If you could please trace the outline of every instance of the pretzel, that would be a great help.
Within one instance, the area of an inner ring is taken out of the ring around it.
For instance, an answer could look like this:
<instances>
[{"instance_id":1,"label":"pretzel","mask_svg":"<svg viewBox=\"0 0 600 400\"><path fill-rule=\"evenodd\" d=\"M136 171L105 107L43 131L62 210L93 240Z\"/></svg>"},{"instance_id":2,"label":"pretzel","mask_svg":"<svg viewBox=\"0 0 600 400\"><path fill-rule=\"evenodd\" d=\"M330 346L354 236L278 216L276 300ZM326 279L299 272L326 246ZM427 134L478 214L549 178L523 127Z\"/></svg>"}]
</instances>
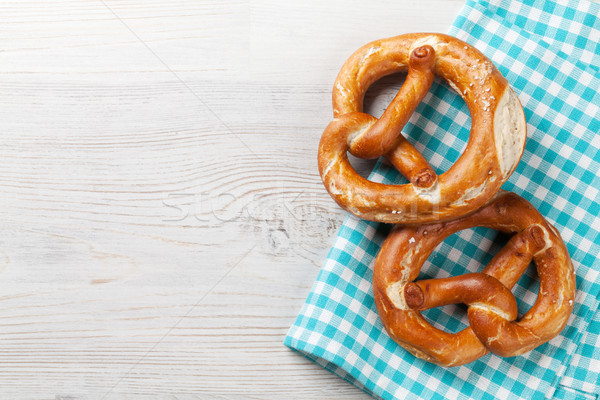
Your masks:
<instances>
[{"instance_id":1,"label":"pretzel","mask_svg":"<svg viewBox=\"0 0 600 400\"><path fill-rule=\"evenodd\" d=\"M320 142L318 160L320 175L329 193L340 206L360 218L380 222L413 224L452 219L473 211L480 207L494 195L513 172L523 152L526 136L526 124L523 110L517 96L495 66L480 52L461 40L443 34L407 34L370 43L360 48L344 64L336 80L333 91L334 120L326 127ZM436 75L444 79L464 100L469 108L472 120L469 141L464 152L451 168L439 176L425 159L400 132L428 91ZM404 84L390 105L379 119L363 112L363 100L366 90L374 81L388 74L409 70ZM403 185L386 185L369 181L357 174L348 160L347 151L358 157L367 158L385 157L411 182Z\"/></svg>"},{"instance_id":2,"label":"pretzel","mask_svg":"<svg viewBox=\"0 0 600 400\"><path fill-rule=\"evenodd\" d=\"M524 353L550 340L563 329L572 310L575 293L575 278L571 261L565 246L559 234L529 202L515 194L501 190L489 203L471 215L450 221L410 227L397 225L385 241L375 261L373 280L374 297L379 315L390 337L417 357L444 366L457 366L473 361L490 351L501 356L508 357ZM422 265L438 244L455 232L476 226L482 226L513 234L506 246L501 249L481 273L472 273L449 278L416 281ZM434 327L420 314L419 310L456 303L467 303L470 326L456 334L446 332ZM516 300L510 291L532 260L536 266L540 281L538 297L532 308L518 319Z\"/></svg>"}]
</instances>

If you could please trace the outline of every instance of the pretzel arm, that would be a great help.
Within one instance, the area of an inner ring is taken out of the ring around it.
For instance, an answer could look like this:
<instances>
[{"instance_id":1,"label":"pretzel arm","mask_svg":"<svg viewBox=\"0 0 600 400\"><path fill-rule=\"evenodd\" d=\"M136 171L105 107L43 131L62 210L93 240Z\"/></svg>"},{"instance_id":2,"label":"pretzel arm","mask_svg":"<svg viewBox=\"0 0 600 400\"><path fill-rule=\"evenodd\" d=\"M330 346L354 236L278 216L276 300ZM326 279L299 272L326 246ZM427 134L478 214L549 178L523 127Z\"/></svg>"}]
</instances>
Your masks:
<instances>
[{"instance_id":1,"label":"pretzel arm","mask_svg":"<svg viewBox=\"0 0 600 400\"><path fill-rule=\"evenodd\" d=\"M482 272L497 279L509 289L513 287L527 268L532 260L535 253L543 248L545 244L542 230L539 226L534 225L514 235L509 241L493 258Z\"/></svg>"},{"instance_id":2,"label":"pretzel arm","mask_svg":"<svg viewBox=\"0 0 600 400\"><path fill-rule=\"evenodd\" d=\"M395 144L407 140L401 136L401 131L429 90L434 80L434 71L435 53L433 48L427 45L417 48L411 52L409 60L409 70L405 81L401 88L383 114L372 126L365 130L351 135L348 139L348 145L350 153L359 158L371 159L379 157L389 152ZM413 152L419 152L411 146Z\"/></svg>"},{"instance_id":3,"label":"pretzel arm","mask_svg":"<svg viewBox=\"0 0 600 400\"><path fill-rule=\"evenodd\" d=\"M425 45L413 50L409 59L409 70L405 81L401 88L382 116L370 127L349 137L348 140L349 150L354 156L362 158L375 158L385 155L401 174L403 175L416 186L429 187L437 178L434 170L422 155L402 134L402 130L416 109L428 92L434 80L434 71L435 51L431 46Z\"/></svg>"},{"instance_id":4,"label":"pretzel arm","mask_svg":"<svg viewBox=\"0 0 600 400\"><path fill-rule=\"evenodd\" d=\"M514 296L500 281L488 275L479 273L471 273L458 276L439 279L431 279L412 282L405 285L404 294L406 303L411 309L422 310L452 304L461 303L476 307L481 307L503 316L504 319L513 320L517 318L517 305Z\"/></svg>"},{"instance_id":5,"label":"pretzel arm","mask_svg":"<svg viewBox=\"0 0 600 400\"><path fill-rule=\"evenodd\" d=\"M426 188L431 186L437 180L437 174L420 152L401 134L396 146L386 154L386 157L404 177L406 177L414 186Z\"/></svg>"}]
</instances>

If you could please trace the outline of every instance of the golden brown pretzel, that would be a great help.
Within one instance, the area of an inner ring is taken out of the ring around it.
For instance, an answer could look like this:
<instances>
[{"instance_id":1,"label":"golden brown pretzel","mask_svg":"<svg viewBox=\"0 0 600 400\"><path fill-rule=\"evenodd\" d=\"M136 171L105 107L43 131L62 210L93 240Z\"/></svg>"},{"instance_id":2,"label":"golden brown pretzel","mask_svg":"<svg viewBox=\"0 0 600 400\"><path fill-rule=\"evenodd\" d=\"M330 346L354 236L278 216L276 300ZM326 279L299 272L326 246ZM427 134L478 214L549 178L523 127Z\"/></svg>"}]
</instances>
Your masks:
<instances>
[{"instance_id":1,"label":"golden brown pretzel","mask_svg":"<svg viewBox=\"0 0 600 400\"><path fill-rule=\"evenodd\" d=\"M348 211L363 219L393 223L414 224L455 218L478 209L495 194L514 170L524 150L526 126L523 110L517 97L501 74L482 53L459 39L440 34L407 34L373 42L362 47L349 58L341 69L333 89L334 120L324 129L319 148L319 170L326 188L337 203ZM449 170L439 176L423 157L401 134L402 129L431 86L435 75L440 76L462 96L469 108L472 120L469 142L463 154ZM391 73L408 70L407 78L401 89L381 118L377 119L363 112L363 98L367 88L376 80ZM411 183L403 185L386 185L369 181L357 174L348 161L347 151L363 159L385 156Z\"/></svg>"},{"instance_id":2,"label":"golden brown pretzel","mask_svg":"<svg viewBox=\"0 0 600 400\"><path fill-rule=\"evenodd\" d=\"M375 261L373 280L375 302L382 321L390 337L416 356L443 366L454 366L469 363L491 351L502 356L515 356L531 350L554 337L563 329L572 310L575 294L575 278L571 261L565 246L559 234L529 202L515 194L501 190L489 203L474 213L460 219L411 227L396 226L384 243ZM473 273L455 277L414 282L423 264L436 246L452 233L475 226L483 226L514 234L507 244L491 261L481 273ZM469 327L456 334L445 332L433 327L418 311L438 306L463 302L468 305ZM540 281L539 293L535 305L518 320L516 302L510 291L532 260L536 266Z\"/></svg>"}]
</instances>

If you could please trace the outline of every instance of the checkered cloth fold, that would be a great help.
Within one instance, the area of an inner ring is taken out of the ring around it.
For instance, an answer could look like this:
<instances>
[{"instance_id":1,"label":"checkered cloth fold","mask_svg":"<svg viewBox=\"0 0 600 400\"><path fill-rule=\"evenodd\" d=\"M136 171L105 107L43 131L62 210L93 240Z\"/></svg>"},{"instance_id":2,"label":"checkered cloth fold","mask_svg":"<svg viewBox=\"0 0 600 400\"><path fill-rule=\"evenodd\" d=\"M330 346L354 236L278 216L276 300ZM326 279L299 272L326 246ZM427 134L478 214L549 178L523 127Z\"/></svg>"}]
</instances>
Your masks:
<instances>
[{"instance_id":1,"label":"checkered cloth fold","mask_svg":"<svg viewBox=\"0 0 600 400\"><path fill-rule=\"evenodd\" d=\"M449 398L502 399L597 399L600 392L600 317L599 305L600 239L600 93L600 4L585 1L554 0L497 0L493 1L467 1L449 33L475 46L490 58L515 89L524 107L528 125L528 139L523 157L515 172L503 187L526 198L560 231L571 255L577 276L576 305L567 326L559 336L523 356L504 359L491 354L462 367L443 368L416 358L394 343L387 335L376 312L371 284L373 261L389 230L389 226L346 217L324 265L299 315L285 338L286 345L374 396L386 399L445 399ZM465 102L443 84L436 82L403 131L438 171L445 171L456 161L468 141L470 118ZM507 240L489 228L474 228L452 235L437 248L422 268L422 277L448 277L481 270ZM446 306L423 312L435 327L456 332L469 324L462 306ZM539 285L534 272L528 270L514 288L521 314L535 303ZM379 162L371 175L371 180L387 183L405 183L405 179L385 162Z\"/></svg>"}]
</instances>

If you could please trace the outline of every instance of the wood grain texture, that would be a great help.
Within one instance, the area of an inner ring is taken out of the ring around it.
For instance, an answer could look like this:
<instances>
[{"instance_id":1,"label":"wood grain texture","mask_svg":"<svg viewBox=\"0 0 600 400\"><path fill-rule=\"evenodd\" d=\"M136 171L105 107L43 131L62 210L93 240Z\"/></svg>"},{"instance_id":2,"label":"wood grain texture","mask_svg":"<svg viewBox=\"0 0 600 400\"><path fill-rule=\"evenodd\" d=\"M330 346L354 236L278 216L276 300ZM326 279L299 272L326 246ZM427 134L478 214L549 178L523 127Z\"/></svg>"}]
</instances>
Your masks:
<instances>
[{"instance_id":1,"label":"wood grain texture","mask_svg":"<svg viewBox=\"0 0 600 400\"><path fill-rule=\"evenodd\" d=\"M186 1L65 1L0 2L0 152L0 399L321 399L332 398L365 399L369 396L281 345L284 337L307 295L344 215L321 186L315 161L321 131L331 118L331 87L342 63L357 48L368 41L412 31L446 31L463 2L458 0L384 1L367 7L364 2ZM378 92L390 99L394 91L374 90L373 112L379 112Z\"/></svg>"}]
</instances>

